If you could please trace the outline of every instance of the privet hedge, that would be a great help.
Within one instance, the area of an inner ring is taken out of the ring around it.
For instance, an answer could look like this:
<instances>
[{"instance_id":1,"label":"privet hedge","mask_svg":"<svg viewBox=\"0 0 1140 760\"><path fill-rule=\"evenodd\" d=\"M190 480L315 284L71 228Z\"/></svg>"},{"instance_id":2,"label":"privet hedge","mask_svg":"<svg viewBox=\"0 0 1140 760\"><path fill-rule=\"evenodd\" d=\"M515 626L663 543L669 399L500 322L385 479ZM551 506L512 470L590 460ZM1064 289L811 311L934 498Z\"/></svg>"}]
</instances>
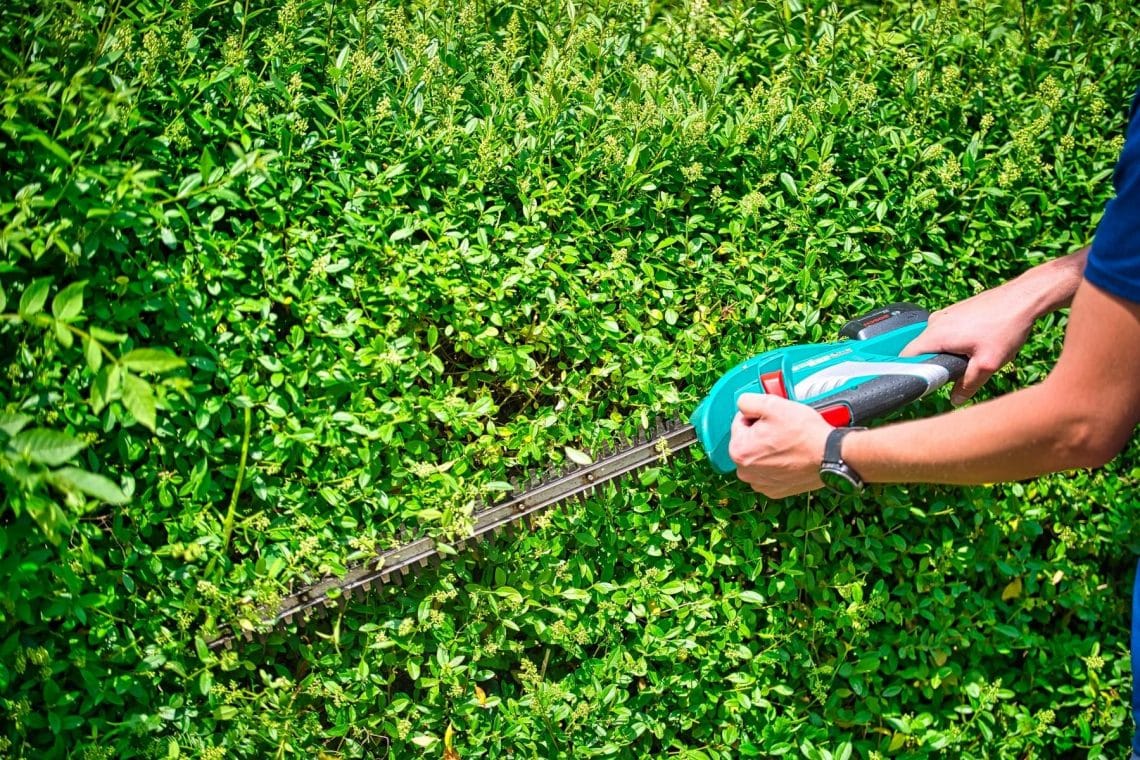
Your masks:
<instances>
[{"instance_id":1,"label":"privet hedge","mask_svg":"<svg viewBox=\"0 0 1140 760\"><path fill-rule=\"evenodd\" d=\"M1106 198L1137 70L1140 13L1131 1L650 3L619 0L484 2L10 2L0 7L0 293L0 485L0 754L18 757L650 757L1123 756L1128 734L1127 588L1137 546L1134 447L1104 470L982 488L876 487L857 500L821 495L769 502L686 455L543 521L534 534L498 542L318 625L214 655L203 644L225 624L256 626L255 610L298 582L334 573L416 531L462 536L474 505L495 498L509 478L623 440L657 415L684 416L722 371L749 354L790 342L832 339L843 320L894 299L941 307L1088 241ZM1017 362L986 389L997 394L1043 378L1059 348L1065 318L1045 320ZM945 411L935 398L910 413Z\"/></svg>"}]
</instances>

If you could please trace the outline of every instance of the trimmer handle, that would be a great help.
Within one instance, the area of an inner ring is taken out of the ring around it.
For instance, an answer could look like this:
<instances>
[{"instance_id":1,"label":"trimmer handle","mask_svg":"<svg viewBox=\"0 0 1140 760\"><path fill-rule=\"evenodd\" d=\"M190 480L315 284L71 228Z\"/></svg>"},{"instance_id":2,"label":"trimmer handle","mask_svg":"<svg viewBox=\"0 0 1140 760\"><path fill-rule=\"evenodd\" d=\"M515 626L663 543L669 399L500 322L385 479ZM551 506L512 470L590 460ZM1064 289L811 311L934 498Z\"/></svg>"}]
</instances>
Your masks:
<instances>
[{"instance_id":1,"label":"trimmer handle","mask_svg":"<svg viewBox=\"0 0 1140 760\"><path fill-rule=\"evenodd\" d=\"M871 420L894 411L926 395L947 382L959 379L965 371L967 360L960 356L948 354L929 355L920 363L946 372L936 370L925 376L908 374L886 374L870 377L843 391L808 403L819 411L829 423L836 427L843 426L862 425Z\"/></svg>"}]
</instances>

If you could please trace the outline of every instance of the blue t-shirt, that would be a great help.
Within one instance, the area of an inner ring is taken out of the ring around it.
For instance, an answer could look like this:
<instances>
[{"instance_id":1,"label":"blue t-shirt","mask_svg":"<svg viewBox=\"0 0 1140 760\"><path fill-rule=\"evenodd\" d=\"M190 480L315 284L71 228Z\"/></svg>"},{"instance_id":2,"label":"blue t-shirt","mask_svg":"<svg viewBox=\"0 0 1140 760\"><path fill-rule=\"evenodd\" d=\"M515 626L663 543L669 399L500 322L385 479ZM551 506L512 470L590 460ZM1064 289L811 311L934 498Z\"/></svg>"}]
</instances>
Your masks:
<instances>
[{"instance_id":1,"label":"blue t-shirt","mask_svg":"<svg viewBox=\"0 0 1140 760\"><path fill-rule=\"evenodd\" d=\"M1104 214L1095 234L1088 257L1084 274L1086 279L1107 292L1130 301L1140 303L1140 108L1140 89L1138 89L1132 103L1124 146L1115 168L1113 180L1117 195L1106 205Z\"/></svg>"}]
</instances>

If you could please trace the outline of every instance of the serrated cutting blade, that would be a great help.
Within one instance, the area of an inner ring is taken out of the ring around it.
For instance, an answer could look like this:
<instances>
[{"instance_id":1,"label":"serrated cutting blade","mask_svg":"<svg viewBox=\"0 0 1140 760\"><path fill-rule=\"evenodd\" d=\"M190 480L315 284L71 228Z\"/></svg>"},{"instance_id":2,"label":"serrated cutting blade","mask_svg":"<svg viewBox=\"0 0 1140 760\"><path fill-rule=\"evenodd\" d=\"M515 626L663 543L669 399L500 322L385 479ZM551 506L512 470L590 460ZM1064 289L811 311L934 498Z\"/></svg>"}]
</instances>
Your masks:
<instances>
[{"instance_id":1,"label":"serrated cutting blade","mask_svg":"<svg viewBox=\"0 0 1140 760\"><path fill-rule=\"evenodd\" d=\"M633 444L615 451L589 464L578 466L563 474L555 472L547 479L531 483L521 492L516 491L503 500L474 512L472 533L450 547L460 551L504 530L529 527L534 519L547 510L575 498L584 498L607 482L649 466L667 461L670 456L693 445L698 440L693 425L674 421L645 432ZM404 576L433 565L442 558L436 543L431 537L422 537L407 542L353 567L342 578L329 577L304 587L283 598L276 608L258 610L258 631L277 630L299 622L303 625L311 618L319 618L326 608L345 603L356 593L359 598L383 585L402 583ZM210 649L228 648L240 637L231 626L206 643Z\"/></svg>"}]
</instances>

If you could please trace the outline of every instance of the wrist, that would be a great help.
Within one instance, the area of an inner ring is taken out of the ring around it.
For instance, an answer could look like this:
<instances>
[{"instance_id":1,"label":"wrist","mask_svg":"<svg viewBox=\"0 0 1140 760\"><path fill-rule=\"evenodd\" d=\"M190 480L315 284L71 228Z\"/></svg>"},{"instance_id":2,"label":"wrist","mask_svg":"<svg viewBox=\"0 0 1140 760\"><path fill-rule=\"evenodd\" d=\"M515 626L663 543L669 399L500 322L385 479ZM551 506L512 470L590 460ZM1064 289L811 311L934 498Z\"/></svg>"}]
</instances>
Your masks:
<instances>
[{"instance_id":1,"label":"wrist","mask_svg":"<svg viewBox=\"0 0 1140 760\"><path fill-rule=\"evenodd\" d=\"M1088 246L1073 253L1050 261L1033 268L1006 284L1016 293L1015 303L1020 305L1022 319L1027 319L1027 326L1040 317L1069 305L1082 279L1087 257Z\"/></svg>"},{"instance_id":2,"label":"wrist","mask_svg":"<svg viewBox=\"0 0 1140 760\"><path fill-rule=\"evenodd\" d=\"M874 455L868 445L868 436L876 431L864 428L851 431L843 440L843 456L845 461L858 472L865 485L875 482L888 482L881 475Z\"/></svg>"}]
</instances>

